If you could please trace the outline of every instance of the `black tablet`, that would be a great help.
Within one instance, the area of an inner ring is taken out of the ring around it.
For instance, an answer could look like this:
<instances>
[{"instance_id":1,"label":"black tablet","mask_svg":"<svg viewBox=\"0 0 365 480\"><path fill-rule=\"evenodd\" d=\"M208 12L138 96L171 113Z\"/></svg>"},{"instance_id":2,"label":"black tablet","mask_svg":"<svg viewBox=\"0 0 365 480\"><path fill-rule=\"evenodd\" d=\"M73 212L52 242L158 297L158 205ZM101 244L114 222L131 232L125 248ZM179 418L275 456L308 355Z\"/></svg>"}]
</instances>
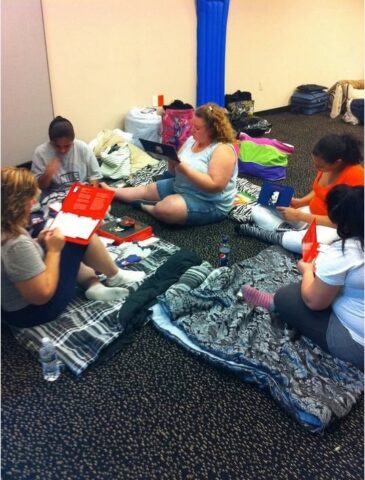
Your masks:
<instances>
[{"instance_id":1,"label":"black tablet","mask_svg":"<svg viewBox=\"0 0 365 480\"><path fill-rule=\"evenodd\" d=\"M153 157L160 160L164 159L165 160L171 160L176 162L180 162L177 152L174 146L153 141L140 138L140 141L145 151Z\"/></svg>"}]
</instances>

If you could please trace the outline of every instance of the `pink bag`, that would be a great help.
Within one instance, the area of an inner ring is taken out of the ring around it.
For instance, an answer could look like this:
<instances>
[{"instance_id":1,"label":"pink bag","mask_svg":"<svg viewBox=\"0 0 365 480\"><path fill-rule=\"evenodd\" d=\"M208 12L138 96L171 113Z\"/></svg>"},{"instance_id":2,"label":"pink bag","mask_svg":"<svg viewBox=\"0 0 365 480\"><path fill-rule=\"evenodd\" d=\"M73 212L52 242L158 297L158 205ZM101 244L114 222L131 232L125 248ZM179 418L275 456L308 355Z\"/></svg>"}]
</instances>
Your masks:
<instances>
[{"instance_id":1,"label":"pink bag","mask_svg":"<svg viewBox=\"0 0 365 480\"><path fill-rule=\"evenodd\" d=\"M194 114L194 109L180 109L166 108L166 109L162 117L162 143L168 144L174 146L178 150L181 146L191 134L192 130L192 122Z\"/></svg>"}]
</instances>

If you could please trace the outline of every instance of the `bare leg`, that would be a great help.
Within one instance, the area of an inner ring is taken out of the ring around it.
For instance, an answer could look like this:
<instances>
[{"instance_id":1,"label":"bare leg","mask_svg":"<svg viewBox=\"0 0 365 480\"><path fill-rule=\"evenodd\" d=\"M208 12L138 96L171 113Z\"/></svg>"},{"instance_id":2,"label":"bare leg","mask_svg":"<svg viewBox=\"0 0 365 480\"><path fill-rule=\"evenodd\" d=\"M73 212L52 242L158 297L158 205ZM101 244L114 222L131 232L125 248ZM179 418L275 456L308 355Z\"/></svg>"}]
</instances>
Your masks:
<instances>
[{"instance_id":1,"label":"bare leg","mask_svg":"<svg viewBox=\"0 0 365 480\"><path fill-rule=\"evenodd\" d=\"M124 286L132 284L141 280L145 277L145 273L140 271L135 271L121 270L116 265L98 236L94 234L84 255L83 262L97 272L100 272L107 276L106 284L111 287Z\"/></svg>"},{"instance_id":2,"label":"bare leg","mask_svg":"<svg viewBox=\"0 0 365 480\"><path fill-rule=\"evenodd\" d=\"M118 287L109 288L100 283L99 279L93 269L81 263L77 278L79 285L85 289L85 295L89 300L106 301L119 301L125 298L129 293L127 289Z\"/></svg>"},{"instance_id":3,"label":"bare leg","mask_svg":"<svg viewBox=\"0 0 365 480\"><path fill-rule=\"evenodd\" d=\"M118 268L114 262L103 244L100 239L97 235L93 235L93 236L84 255L83 262L90 267L96 271L104 274L108 277L112 276L118 273Z\"/></svg>"},{"instance_id":4,"label":"bare leg","mask_svg":"<svg viewBox=\"0 0 365 480\"><path fill-rule=\"evenodd\" d=\"M93 285L100 283L99 279L94 270L91 268L82 263L81 263L77 278L77 281L80 286L86 290L87 289Z\"/></svg>"},{"instance_id":5,"label":"bare leg","mask_svg":"<svg viewBox=\"0 0 365 480\"><path fill-rule=\"evenodd\" d=\"M186 223L187 215L187 206L182 196L177 194L170 195L162 200L160 199L157 188L156 183L152 183L148 185L144 186L121 188L114 188L110 187L104 183L100 183L100 187L115 191L115 196L119 201L130 202L140 199L159 202L155 205L146 205L142 204L141 208L148 213L157 219L165 223L182 225Z\"/></svg>"},{"instance_id":6,"label":"bare leg","mask_svg":"<svg viewBox=\"0 0 365 480\"><path fill-rule=\"evenodd\" d=\"M169 224L173 224L184 225L186 222L188 213L186 204L182 196L177 194L173 194L166 197L155 205L142 205L142 209L157 219L161 221Z\"/></svg>"},{"instance_id":7,"label":"bare leg","mask_svg":"<svg viewBox=\"0 0 365 480\"><path fill-rule=\"evenodd\" d=\"M135 200L140 199L148 200L153 201L159 201L160 199L157 189L156 183L152 183L144 186L131 187L115 188L111 187L106 184L102 182L99 187L114 191L115 191L115 199L128 203Z\"/></svg>"}]
</instances>

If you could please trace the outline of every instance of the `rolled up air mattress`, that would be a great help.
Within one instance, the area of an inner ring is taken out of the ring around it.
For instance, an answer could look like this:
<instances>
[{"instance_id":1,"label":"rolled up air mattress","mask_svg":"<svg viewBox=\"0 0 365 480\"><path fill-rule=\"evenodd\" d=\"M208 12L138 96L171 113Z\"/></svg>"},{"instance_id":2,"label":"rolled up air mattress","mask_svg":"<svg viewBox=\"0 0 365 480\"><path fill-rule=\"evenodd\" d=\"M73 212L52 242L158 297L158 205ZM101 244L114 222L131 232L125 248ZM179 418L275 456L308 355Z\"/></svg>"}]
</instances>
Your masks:
<instances>
[{"instance_id":1,"label":"rolled up air mattress","mask_svg":"<svg viewBox=\"0 0 365 480\"><path fill-rule=\"evenodd\" d=\"M196 0L197 24L197 104L198 106L208 102L214 102L221 106L224 106L225 83L225 59L226 37L226 30L229 6L229 0Z\"/></svg>"}]
</instances>

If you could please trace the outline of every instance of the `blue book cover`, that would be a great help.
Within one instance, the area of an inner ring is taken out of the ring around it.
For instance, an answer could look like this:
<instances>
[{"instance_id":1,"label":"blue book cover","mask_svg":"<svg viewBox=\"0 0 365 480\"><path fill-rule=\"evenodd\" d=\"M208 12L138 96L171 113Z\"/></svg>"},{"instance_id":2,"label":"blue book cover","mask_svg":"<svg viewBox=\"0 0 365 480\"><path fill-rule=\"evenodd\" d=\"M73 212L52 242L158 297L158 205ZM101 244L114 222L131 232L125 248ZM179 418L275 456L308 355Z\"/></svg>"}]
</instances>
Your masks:
<instances>
[{"instance_id":1,"label":"blue book cover","mask_svg":"<svg viewBox=\"0 0 365 480\"><path fill-rule=\"evenodd\" d=\"M263 206L270 208L282 207L286 207L290 205L291 200L294 194L294 189L288 186L277 184L269 182L264 182L261 189L258 199L258 203Z\"/></svg>"}]
</instances>

